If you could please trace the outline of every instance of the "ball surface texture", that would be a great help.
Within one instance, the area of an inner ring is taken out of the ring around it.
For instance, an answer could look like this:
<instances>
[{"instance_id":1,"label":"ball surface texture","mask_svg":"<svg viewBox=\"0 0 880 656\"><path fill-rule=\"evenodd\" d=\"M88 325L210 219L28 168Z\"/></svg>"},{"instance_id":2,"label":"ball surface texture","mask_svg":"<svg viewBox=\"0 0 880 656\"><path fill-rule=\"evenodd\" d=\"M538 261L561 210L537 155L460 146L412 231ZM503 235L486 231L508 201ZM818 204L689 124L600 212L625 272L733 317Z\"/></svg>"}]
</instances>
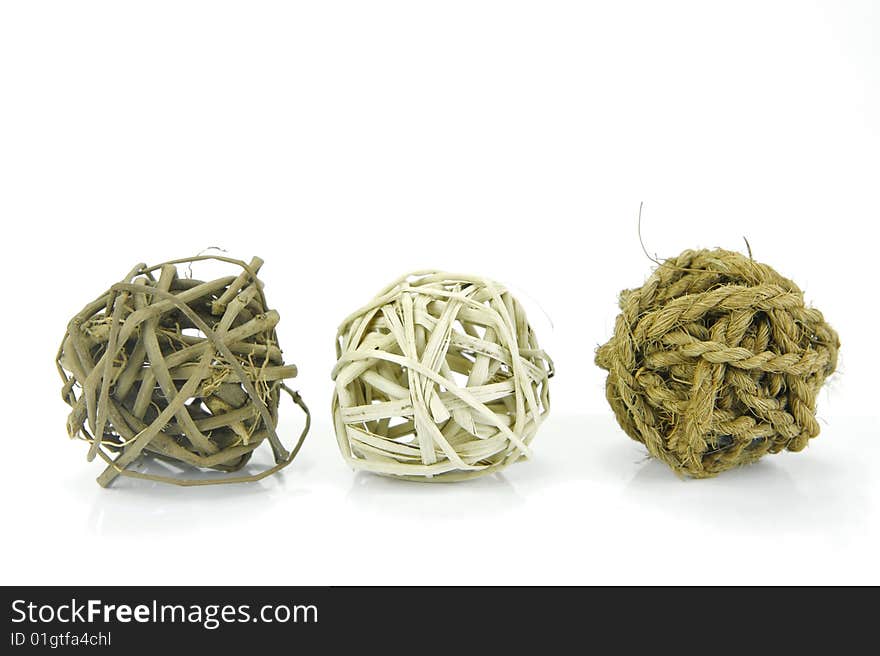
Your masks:
<instances>
[{"instance_id":1,"label":"ball surface texture","mask_svg":"<svg viewBox=\"0 0 880 656\"><path fill-rule=\"evenodd\" d=\"M806 306L801 289L770 267L738 253L722 250L685 251L676 258L662 262L642 287L622 292L613 337L597 350L596 363L608 372L605 393L620 425L630 437L646 445L649 452L681 474L702 478L756 460L769 453L802 450L820 431L815 415L817 394L837 363L839 338L818 310Z\"/></svg>"},{"instance_id":2,"label":"ball surface texture","mask_svg":"<svg viewBox=\"0 0 880 656\"><path fill-rule=\"evenodd\" d=\"M337 438L342 455L354 468L412 480L453 481L487 474L529 455L529 445L549 409L548 381L553 372L551 359L541 350L519 302L501 285L482 278L435 272L418 272L399 279L380 292L374 300L342 321L337 337L337 363L333 372L335 386L332 407Z\"/></svg>"},{"instance_id":3,"label":"ball surface texture","mask_svg":"<svg viewBox=\"0 0 880 656\"><path fill-rule=\"evenodd\" d=\"M62 396L72 409L68 419L68 434L90 442L89 461L98 454L108 465L97 481L107 487L119 474L184 485L252 481L279 470L293 459L308 429L308 421L296 447L288 452L276 433L280 395L283 390L308 414L299 396L283 383L297 374L295 366L284 363L275 331L279 313L268 308L257 273L263 261L256 257L250 263L216 256L200 256L151 267L141 264L71 319L56 359L63 382ZM263 441L270 443L276 464L257 474L221 477L186 477L178 471L199 467L227 472L240 471ZM220 266L234 265L230 275L206 282L179 275L177 265L204 260L220 261ZM169 463L166 473L142 472L141 459L148 454L156 465Z\"/></svg>"}]
</instances>

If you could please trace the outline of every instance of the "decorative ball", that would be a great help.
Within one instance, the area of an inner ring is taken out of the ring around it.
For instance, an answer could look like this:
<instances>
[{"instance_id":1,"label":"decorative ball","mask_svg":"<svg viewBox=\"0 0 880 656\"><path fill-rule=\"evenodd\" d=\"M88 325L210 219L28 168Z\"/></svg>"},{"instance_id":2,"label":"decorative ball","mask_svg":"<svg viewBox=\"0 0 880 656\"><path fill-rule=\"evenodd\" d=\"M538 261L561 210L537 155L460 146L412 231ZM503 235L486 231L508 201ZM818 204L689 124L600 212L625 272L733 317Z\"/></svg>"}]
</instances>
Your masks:
<instances>
[{"instance_id":1,"label":"decorative ball","mask_svg":"<svg viewBox=\"0 0 880 656\"><path fill-rule=\"evenodd\" d=\"M354 468L401 478L425 481L456 481L494 472L530 454L529 446L549 408L548 380L553 374L552 360L539 347L521 304L502 286L487 279L431 271L403 276L381 291L376 298L341 322L337 337L337 363L332 373L335 383L332 407L338 444L344 457Z\"/></svg>"},{"instance_id":2,"label":"decorative ball","mask_svg":"<svg viewBox=\"0 0 880 656\"><path fill-rule=\"evenodd\" d=\"M736 466L753 462L768 453L802 450L820 431L815 416L817 393L837 364L839 338L818 310L806 306L800 288L770 267L740 254L723 250L685 251L676 258L663 262L641 288L622 292L613 338L597 350L596 363L608 372L605 394L622 428L632 438L646 445L649 452L679 473L697 477L709 477Z\"/></svg>"},{"instance_id":3,"label":"decorative ball","mask_svg":"<svg viewBox=\"0 0 880 656\"><path fill-rule=\"evenodd\" d=\"M104 487L121 475L185 485L253 481L280 470L294 458L308 430L308 411L297 393L289 389L283 381L296 375L296 366L284 363L275 330L280 315L268 307L257 274L263 262L258 257L248 263L220 256L199 256L150 267L140 264L70 320L56 360L63 382L62 397L73 408L68 419L68 435L89 441L88 460L99 455L108 465L97 481ZM133 467L144 455L183 469L195 467L230 472L240 471L263 441L271 445L276 465L257 474L209 478L190 478L140 471ZM283 389L307 415L306 427L292 451L285 449L276 432L280 394ZM207 282L180 276L176 266L209 259L237 266L242 272Z\"/></svg>"}]
</instances>

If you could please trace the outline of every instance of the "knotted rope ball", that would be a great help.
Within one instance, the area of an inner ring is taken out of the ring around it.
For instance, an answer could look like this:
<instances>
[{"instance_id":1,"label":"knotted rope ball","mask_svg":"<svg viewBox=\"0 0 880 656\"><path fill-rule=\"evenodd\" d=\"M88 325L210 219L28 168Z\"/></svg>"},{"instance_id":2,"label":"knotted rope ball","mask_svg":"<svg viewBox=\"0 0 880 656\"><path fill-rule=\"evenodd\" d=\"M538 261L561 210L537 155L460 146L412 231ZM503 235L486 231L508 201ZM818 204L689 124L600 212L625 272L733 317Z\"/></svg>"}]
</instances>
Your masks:
<instances>
[{"instance_id":1,"label":"knotted rope ball","mask_svg":"<svg viewBox=\"0 0 880 656\"><path fill-rule=\"evenodd\" d=\"M494 472L530 454L529 445L549 408L548 382L553 373L552 361L540 348L519 302L501 285L482 278L435 272L418 272L399 279L380 292L374 300L342 321L337 337L337 363L333 371L335 386L332 408L337 439L343 456L354 468L412 480L455 481Z\"/></svg>"},{"instance_id":2,"label":"knotted rope ball","mask_svg":"<svg viewBox=\"0 0 880 656\"><path fill-rule=\"evenodd\" d=\"M121 280L89 304L70 321L56 360L63 382L62 397L73 408L68 419L68 435L90 441L88 460L99 455L108 465L97 481L105 487L120 475L185 485L255 481L290 464L308 430L308 410L298 395L283 383L296 375L296 366L284 363L275 330L280 315L268 307L257 274L263 261L256 257L249 263L219 256L200 256L149 267L140 263ZM262 442L270 443L276 465L257 474L210 478L188 478L137 471L131 468L145 453L178 466L233 472L242 469ZM278 408L283 389L306 414L306 426L292 451L283 446L277 434ZM210 259L239 267L241 272L207 282L180 276L176 265Z\"/></svg>"},{"instance_id":3,"label":"knotted rope ball","mask_svg":"<svg viewBox=\"0 0 880 656\"><path fill-rule=\"evenodd\" d=\"M839 338L818 310L806 306L801 289L773 269L740 254L723 250L689 251L662 263L641 288L622 292L613 338L597 350L596 363L608 371L606 395L623 430L677 472L695 477L708 477L733 467L753 462L768 453L802 450L820 431L815 417L817 393L837 364Z\"/></svg>"}]
</instances>

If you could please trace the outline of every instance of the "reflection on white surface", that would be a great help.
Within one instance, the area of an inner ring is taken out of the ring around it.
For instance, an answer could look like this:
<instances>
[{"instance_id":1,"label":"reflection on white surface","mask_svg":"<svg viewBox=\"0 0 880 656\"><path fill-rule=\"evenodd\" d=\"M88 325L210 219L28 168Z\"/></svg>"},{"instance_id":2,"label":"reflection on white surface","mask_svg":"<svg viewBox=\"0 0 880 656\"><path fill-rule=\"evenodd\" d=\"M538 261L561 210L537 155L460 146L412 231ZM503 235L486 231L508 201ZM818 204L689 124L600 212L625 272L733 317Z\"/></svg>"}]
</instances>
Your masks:
<instances>
[{"instance_id":1,"label":"reflection on white surface","mask_svg":"<svg viewBox=\"0 0 880 656\"><path fill-rule=\"evenodd\" d=\"M253 520L272 510L281 499L307 495L303 489L286 489L282 472L276 480L265 480L245 485L180 488L154 482L126 479L118 481L111 490L102 490L96 485L89 491L90 509L86 523L88 531L100 536L112 535L121 537L148 534L179 534L196 532L226 522L234 523L243 517Z\"/></svg>"},{"instance_id":2,"label":"reflection on white surface","mask_svg":"<svg viewBox=\"0 0 880 656\"><path fill-rule=\"evenodd\" d=\"M75 488L91 505L86 524L88 530L96 535L185 534L224 524L231 526L245 518L251 521L268 512L285 500L307 495L307 490L295 483L288 483L287 477L292 468L287 468L277 474L253 483L242 484L181 487L158 482L121 476L106 490L96 484L86 487L80 485ZM179 468L160 461L142 459L138 464L138 471L173 476L182 474ZM269 467L268 448L256 453L254 458L238 474L253 474ZM190 478L216 479L224 476L222 472L188 470L183 473ZM308 472L309 464L305 459L298 471L300 477Z\"/></svg>"},{"instance_id":3,"label":"reflection on white surface","mask_svg":"<svg viewBox=\"0 0 880 656\"><path fill-rule=\"evenodd\" d=\"M876 483L860 479L859 470L864 471L863 465L853 462L850 467L841 467L836 462L815 453L819 449L817 444L798 454L786 453L768 456L752 465L731 470L712 479L704 480L678 479L660 462L650 459L642 465L624 489L623 498L647 510L673 516L677 522L688 522L708 528L751 534L788 532L796 534L830 536L848 528L861 529L860 523L868 521L876 508L865 492L866 483L876 490Z\"/></svg>"},{"instance_id":4,"label":"reflection on white surface","mask_svg":"<svg viewBox=\"0 0 880 656\"><path fill-rule=\"evenodd\" d=\"M834 420L804 453L770 456L756 464L707 480L681 480L624 435L609 417L550 417L534 442L535 457L487 478L452 484L423 484L350 471L340 458L329 426L317 424L296 461L281 474L253 484L182 488L133 479L120 479L105 491L94 482L98 469L82 461L81 444L46 453L42 494L24 495L5 509L16 539L7 543L8 556L1 561L5 583L116 583L114 567L78 568L79 554L148 554L163 561L163 568L130 568L126 583L213 583L221 570L223 582L235 584L651 583L656 582L698 583L713 582L879 582L875 555L880 545L878 507L880 447L875 423L869 420ZM270 553L283 555L298 565L280 569Z\"/></svg>"},{"instance_id":5,"label":"reflection on white surface","mask_svg":"<svg viewBox=\"0 0 880 656\"><path fill-rule=\"evenodd\" d=\"M353 483L345 500L358 511L368 511L395 517L405 517L415 514L423 518L452 520L468 517L478 517L487 514L497 515L510 512L525 502L503 472L481 478L453 483L427 483L393 479L366 472L359 472L353 475Z\"/></svg>"}]
</instances>

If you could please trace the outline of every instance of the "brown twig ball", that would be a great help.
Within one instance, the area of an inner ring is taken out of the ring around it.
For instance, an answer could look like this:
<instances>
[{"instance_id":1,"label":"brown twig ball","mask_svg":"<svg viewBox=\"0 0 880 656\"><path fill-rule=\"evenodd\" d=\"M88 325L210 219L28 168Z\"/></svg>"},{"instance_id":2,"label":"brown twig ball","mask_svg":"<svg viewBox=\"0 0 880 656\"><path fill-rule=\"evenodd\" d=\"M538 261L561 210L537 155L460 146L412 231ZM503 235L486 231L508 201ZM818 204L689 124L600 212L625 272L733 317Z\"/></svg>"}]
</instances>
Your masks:
<instances>
[{"instance_id":1,"label":"brown twig ball","mask_svg":"<svg viewBox=\"0 0 880 656\"><path fill-rule=\"evenodd\" d=\"M418 272L399 279L380 292L376 298L343 321L337 335L337 364L333 371L335 386L332 407L337 438L342 455L354 468L412 480L455 481L494 472L529 454L529 445L549 408L548 382L553 372L551 359L541 350L519 302L501 285L482 278L435 272Z\"/></svg>"},{"instance_id":2,"label":"brown twig ball","mask_svg":"<svg viewBox=\"0 0 880 656\"><path fill-rule=\"evenodd\" d=\"M98 454L108 465L97 481L107 487L119 474L181 485L193 485L253 481L280 470L294 458L308 430L308 411L299 396L283 383L297 374L295 365L285 365L275 331L280 315L268 307L257 274L263 262L258 257L248 263L219 256L198 256L149 267L140 264L70 320L56 360L63 382L62 398L73 408L68 419L68 434L90 442L89 461ZM276 465L254 475L213 478L186 478L139 472L132 467L145 453L178 466L233 472L241 469L264 440L271 445ZM306 427L292 451L284 448L276 432L281 390L285 390L306 414ZM237 266L241 273L206 282L180 276L176 266L208 259Z\"/></svg>"},{"instance_id":3,"label":"brown twig ball","mask_svg":"<svg viewBox=\"0 0 880 656\"><path fill-rule=\"evenodd\" d=\"M771 268L740 254L723 250L685 251L676 258L662 262L642 288L622 292L613 338L597 350L596 363L608 371L606 395L620 425L630 437L646 445L649 452L679 473L707 478L732 467L753 462L768 453L802 450L820 430L815 417L817 392L836 367L839 345L838 334L824 321L822 313L805 305L802 290Z\"/></svg>"}]
</instances>

